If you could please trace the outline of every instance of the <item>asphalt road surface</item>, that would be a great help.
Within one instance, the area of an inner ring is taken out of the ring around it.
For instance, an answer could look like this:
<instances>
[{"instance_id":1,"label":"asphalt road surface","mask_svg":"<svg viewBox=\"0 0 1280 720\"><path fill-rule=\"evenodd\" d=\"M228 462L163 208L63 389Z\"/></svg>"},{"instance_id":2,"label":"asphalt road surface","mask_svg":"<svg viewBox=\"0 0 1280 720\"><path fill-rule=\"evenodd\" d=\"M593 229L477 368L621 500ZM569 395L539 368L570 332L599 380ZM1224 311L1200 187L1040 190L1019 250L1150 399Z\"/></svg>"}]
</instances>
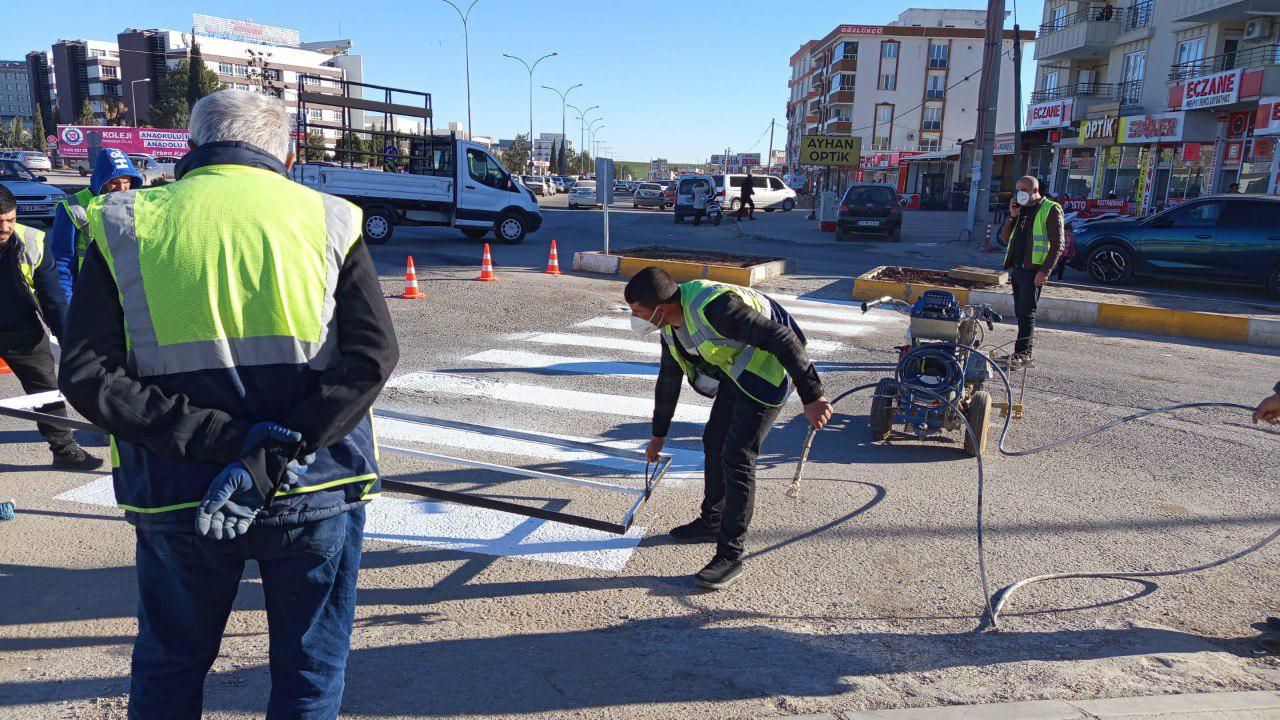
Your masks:
<instances>
[{"instance_id":1,"label":"asphalt road surface","mask_svg":"<svg viewBox=\"0 0 1280 720\"><path fill-rule=\"evenodd\" d=\"M696 589L689 577L710 558L710 546L669 545L664 530L693 517L701 494L699 425L709 403L686 389L669 444L674 466L626 537L387 494L372 504L344 709L350 718L736 718L847 709L1274 688L1275 661L1251 655L1252 624L1274 611L1277 547L1209 572L1148 583L1081 581L1040 585L1014 597L998 633L975 634L982 603L975 548L975 462L960 452L959 436L872 444L866 427L867 395L849 397L816 442L799 500L784 496L804 434L797 403L787 406L765 445L745 577L731 589L713 594ZM519 246L492 245L499 282L477 283L481 245L449 230L404 230L375 252L388 294L401 292L405 254L414 254L427 300L390 300L404 358L379 407L547 436L542 439L393 422L378 425L383 444L635 487L643 468L559 442L578 437L639 449L648 438L657 345L627 333L618 279L541 273L550 239L557 238L566 272L574 250L599 247L600 212L548 209L544 229ZM1071 446L1026 458L988 457L988 560L995 587L1028 575L1067 569L1160 568L1204 561L1249 544L1278 525L1276 435L1252 426L1245 415L1190 411L1139 422ZM100 476L50 471L47 452L30 424L0 420L0 497L15 499L18 519L0 526L0 718L123 718L135 602L131 535ZM1084 329L1045 328L1026 385L1026 416L1012 425L1010 447L1037 444L1134 411L1177 401L1256 402L1280 376L1273 353ZM864 243L812 248L796 242L771 251L798 258L802 273L770 288L806 329L830 396L890 374L906 321L886 311L864 316L848 301L848 267L863 263ZM385 451L383 475L604 518L618 518L630 503L627 493L531 480ZM208 718L260 717L269 688L261 583L250 567L206 691ZM676 241L721 249L767 245L730 228L675 226L666 213L622 208L611 214L617 245ZM0 376L0 397L19 393L12 376ZM1014 330L1002 324L987 344L1008 343ZM927 251L929 238L909 235L903 244Z\"/></svg>"}]
</instances>

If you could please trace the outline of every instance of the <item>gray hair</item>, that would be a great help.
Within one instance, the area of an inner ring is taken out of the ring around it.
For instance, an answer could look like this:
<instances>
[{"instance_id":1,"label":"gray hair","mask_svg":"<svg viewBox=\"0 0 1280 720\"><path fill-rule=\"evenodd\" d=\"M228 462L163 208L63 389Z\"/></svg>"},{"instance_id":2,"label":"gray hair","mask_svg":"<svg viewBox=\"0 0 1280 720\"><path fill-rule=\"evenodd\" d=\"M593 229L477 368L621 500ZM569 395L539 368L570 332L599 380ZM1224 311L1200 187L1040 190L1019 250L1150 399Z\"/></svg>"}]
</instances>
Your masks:
<instances>
[{"instance_id":1,"label":"gray hair","mask_svg":"<svg viewBox=\"0 0 1280 720\"><path fill-rule=\"evenodd\" d=\"M191 139L196 145L222 141L241 141L263 150L285 163L289 152L291 120L283 102L275 96L244 90L224 89L200 99L192 108L189 124Z\"/></svg>"},{"instance_id":2,"label":"gray hair","mask_svg":"<svg viewBox=\"0 0 1280 720\"><path fill-rule=\"evenodd\" d=\"M1039 181L1037 177L1029 175L1018 178L1018 183L1027 183L1032 191L1034 192L1039 190Z\"/></svg>"}]
</instances>

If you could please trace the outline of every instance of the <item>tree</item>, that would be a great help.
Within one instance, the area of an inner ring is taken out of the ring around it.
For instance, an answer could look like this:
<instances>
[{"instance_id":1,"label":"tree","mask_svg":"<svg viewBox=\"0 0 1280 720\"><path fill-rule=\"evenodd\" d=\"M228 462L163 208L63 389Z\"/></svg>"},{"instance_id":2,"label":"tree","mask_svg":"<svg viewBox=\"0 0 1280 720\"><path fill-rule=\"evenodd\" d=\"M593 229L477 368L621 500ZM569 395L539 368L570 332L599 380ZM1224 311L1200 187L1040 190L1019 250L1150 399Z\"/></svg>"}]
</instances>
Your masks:
<instances>
[{"instance_id":1,"label":"tree","mask_svg":"<svg viewBox=\"0 0 1280 720\"><path fill-rule=\"evenodd\" d=\"M201 70L207 70L200 47L193 33L191 47L188 54L186 72L187 78L185 92L185 98L188 109L194 106L206 93L202 93Z\"/></svg>"},{"instance_id":2,"label":"tree","mask_svg":"<svg viewBox=\"0 0 1280 720\"><path fill-rule=\"evenodd\" d=\"M571 156L569 164L569 169L571 174L590 174L594 173L594 160L590 154L584 150Z\"/></svg>"},{"instance_id":3,"label":"tree","mask_svg":"<svg viewBox=\"0 0 1280 720\"><path fill-rule=\"evenodd\" d=\"M10 141L14 147L21 148L25 148L29 146L27 135L24 128L23 122L21 117L14 117L10 132Z\"/></svg>"},{"instance_id":4,"label":"tree","mask_svg":"<svg viewBox=\"0 0 1280 720\"><path fill-rule=\"evenodd\" d=\"M75 124L82 125L94 125L96 121L93 109L88 99L85 99L82 103L78 114L75 119Z\"/></svg>"},{"instance_id":5,"label":"tree","mask_svg":"<svg viewBox=\"0 0 1280 720\"><path fill-rule=\"evenodd\" d=\"M247 66L247 78L253 83L257 84L260 92L282 97L284 86L277 81L281 76L280 72L270 67L269 59L273 53L248 49L246 53L248 57Z\"/></svg>"},{"instance_id":6,"label":"tree","mask_svg":"<svg viewBox=\"0 0 1280 720\"><path fill-rule=\"evenodd\" d=\"M327 152L322 135L310 133L301 134L297 149L297 162L308 162L329 161L334 159L333 155Z\"/></svg>"},{"instance_id":7,"label":"tree","mask_svg":"<svg viewBox=\"0 0 1280 720\"><path fill-rule=\"evenodd\" d=\"M501 154L502 163L511 173L520 174L527 172L527 165L531 156L531 148L527 134L518 134L513 141Z\"/></svg>"},{"instance_id":8,"label":"tree","mask_svg":"<svg viewBox=\"0 0 1280 720\"><path fill-rule=\"evenodd\" d=\"M354 132L348 131L336 142L335 151L336 162L363 162L367 160L367 156L362 156L360 153L368 148Z\"/></svg>"},{"instance_id":9,"label":"tree","mask_svg":"<svg viewBox=\"0 0 1280 720\"><path fill-rule=\"evenodd\" d=\"M128 124L128 107L122 98L111 97L104 100L103 104L104 124L112 126L124 126Z\"/></svg>"},{"instance_id":10,"label":"tree","mask_svg":"<svg viewBox=\"0 0 1280 720\"><path fill-rule=\"evenodd\" d=\"M36 104L34 114L34 118L32 134L32 147L36 150L42 152L46 152L46 134L48 131L46 127L40 106Z\"/></svg>"},{"instance_id":11,"label":"tree","mask_svg":"<svg viewBox=\"0 0 1280 720\"><path fill-rule=\"evenodd\" d=\"M184 128L188 125L191 108L188 91L193 66L188 58L183 58L159 80L155 103L150 114L151 123L156 127L175 128ZM199 97L203 97L222 88L216 74L203 65L202 59L196 73Z\"/></svg>"}]
</instances>

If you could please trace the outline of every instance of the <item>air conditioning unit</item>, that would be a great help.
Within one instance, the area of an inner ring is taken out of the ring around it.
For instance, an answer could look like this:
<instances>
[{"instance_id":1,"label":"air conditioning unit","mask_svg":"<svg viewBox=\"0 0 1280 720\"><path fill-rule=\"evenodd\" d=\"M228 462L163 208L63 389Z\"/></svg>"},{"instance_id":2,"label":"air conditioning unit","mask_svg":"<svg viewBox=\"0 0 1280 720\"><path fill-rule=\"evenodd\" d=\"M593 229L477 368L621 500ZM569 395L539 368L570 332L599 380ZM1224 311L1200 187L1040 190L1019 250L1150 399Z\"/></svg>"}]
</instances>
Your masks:
<instances>
[{"instance_id":1,"label":"air conditioning unit","mask_svg":"<svg viewBox=\"0 0 1280 720\"><path fill-rule=\"evenodd\" d=\"M1243 36L1245 41L1263 39L1270 35L1272 26L1271 19L1266 17L1258 17L1248 21L1245 26Z\"/></svg>"}]
</instances>

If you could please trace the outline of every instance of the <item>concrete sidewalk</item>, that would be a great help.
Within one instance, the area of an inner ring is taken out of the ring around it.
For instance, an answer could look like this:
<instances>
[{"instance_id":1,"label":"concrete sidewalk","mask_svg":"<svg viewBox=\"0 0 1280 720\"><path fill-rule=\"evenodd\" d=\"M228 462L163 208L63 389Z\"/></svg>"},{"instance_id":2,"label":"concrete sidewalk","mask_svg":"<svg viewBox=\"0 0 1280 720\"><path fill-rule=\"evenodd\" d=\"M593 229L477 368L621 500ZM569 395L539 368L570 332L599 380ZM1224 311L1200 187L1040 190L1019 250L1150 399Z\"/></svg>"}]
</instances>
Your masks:
<instances>
[{"instance_id":1,"label":"concrete sidewalk","mask_svg":"<svg viewBox=\"0 0 1280 720\"><path fill-rule=\"evenodd\" d=\"M1089 700L1053 700L976 705L870 711L849 711L832 714L793 716L797 720L1139 720L1254 720L1280 718L1280 691L1253 691Z\"/></svg>"}]
</instances>

